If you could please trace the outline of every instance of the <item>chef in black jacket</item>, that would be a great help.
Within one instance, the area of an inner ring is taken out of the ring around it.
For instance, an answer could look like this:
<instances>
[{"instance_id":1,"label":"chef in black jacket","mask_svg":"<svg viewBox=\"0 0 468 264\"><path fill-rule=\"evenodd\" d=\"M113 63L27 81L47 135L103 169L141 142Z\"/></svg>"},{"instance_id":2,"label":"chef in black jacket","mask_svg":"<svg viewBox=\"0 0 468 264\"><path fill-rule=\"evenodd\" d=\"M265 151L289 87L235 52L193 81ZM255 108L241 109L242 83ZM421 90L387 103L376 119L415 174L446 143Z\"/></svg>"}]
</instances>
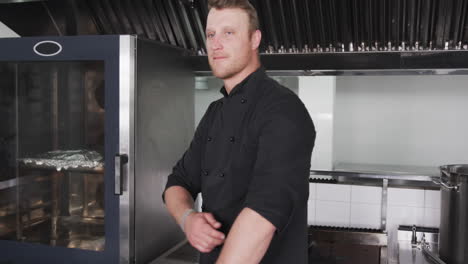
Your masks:
<instances>
[{"instance_id":1,"label":"chef in black jacket","mask_svg":"<svg viewBox=\"0 0 468 264\"><path fill-rule=\"evenodd\" d=\"M224 81L224 86L220 91L224 97L211 103L197 128L192 142L169 176L163 198L169 211L184 231L190 244L201 252L200 263L246 264L251 263L286 263L307 264L307 217L308 183L311 155L315 139L315 128L306 108L295 94L267 76L260 64L258 48L261 40L256 11L247 0L210 0L206 31L208 58L213 74ZM202 213L193 210L194 200L201 191L203 199Z\"/></svg>"}]
</instances>

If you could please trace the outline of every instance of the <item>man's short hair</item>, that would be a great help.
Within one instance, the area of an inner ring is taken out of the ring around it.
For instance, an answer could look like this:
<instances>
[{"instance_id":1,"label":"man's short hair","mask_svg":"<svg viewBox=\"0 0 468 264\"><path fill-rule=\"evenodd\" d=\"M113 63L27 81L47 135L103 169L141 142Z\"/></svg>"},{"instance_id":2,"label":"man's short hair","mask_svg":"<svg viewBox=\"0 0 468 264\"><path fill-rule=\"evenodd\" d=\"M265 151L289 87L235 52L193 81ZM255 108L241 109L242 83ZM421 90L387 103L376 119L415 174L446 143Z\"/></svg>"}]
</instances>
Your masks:
<instances>
[{"instance_id":1,"label":"man's short hair","mask_svg":"<svg viewBox=\"0 0 468 264\"><path fill-rule=\"evenodd\" d=\"M258 15L256 10L251 3L247 0L208 0L208 9L210 10L213 8L218 9L233 8L237 8L241 9L246 12L249 18L249 27L251 33L259 29L259 22Z\"/></svg>"}]
</instances>

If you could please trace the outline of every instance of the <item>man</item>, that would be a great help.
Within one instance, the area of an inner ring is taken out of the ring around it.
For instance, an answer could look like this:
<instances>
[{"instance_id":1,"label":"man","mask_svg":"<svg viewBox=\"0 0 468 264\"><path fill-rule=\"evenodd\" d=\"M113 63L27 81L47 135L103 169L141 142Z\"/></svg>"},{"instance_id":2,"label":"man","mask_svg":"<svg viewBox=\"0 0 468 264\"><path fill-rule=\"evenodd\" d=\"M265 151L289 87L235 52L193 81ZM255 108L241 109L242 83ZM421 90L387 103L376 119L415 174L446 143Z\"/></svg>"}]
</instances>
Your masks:
<instances>
[{"instance_id":1,"label":"man","mask_svg":"<svg viewBox=\"0 0 468 264\"><path fill-rule=\"evenodd\" d=\"M224 87L220 90L224 97L210 104L196 131L193 141L170 175L163 195L168 210L184 231L190 244L201 252L200 263L244 264L253 263L307 263L307 216L308 182L311 153L314 145L315 131L312 121L305 107L295 94L268 77L260 66L258 50L261 40L256 11L247 0L211 0L209 4L206 32L208 57L213 74L224 81ZM194 200L201 191L203 198L203 212L192 211Z\"/></svg>"}]
</instances>

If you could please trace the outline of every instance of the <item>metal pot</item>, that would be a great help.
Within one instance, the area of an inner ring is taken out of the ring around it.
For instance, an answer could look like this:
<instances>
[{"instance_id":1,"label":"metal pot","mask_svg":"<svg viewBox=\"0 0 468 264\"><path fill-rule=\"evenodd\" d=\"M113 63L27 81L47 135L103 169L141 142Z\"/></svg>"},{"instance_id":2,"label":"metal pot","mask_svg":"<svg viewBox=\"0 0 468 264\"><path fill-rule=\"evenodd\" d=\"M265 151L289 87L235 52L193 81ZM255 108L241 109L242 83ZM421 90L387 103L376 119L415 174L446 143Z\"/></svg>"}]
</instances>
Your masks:
<instances>
[{"instance_id":1,"label":"metal pot","mask_svg":"<svg viewBox=\"0 0 468 264\"><path fill-rule=\"evenodd\" d=\"M441 259L448 264L463 264L468 263L468 213L468 163L461 165L446 165L440 167L441 175L438 182L441 186L441 210L439 244L439 254Z\"/></svg>"}]
</instances>

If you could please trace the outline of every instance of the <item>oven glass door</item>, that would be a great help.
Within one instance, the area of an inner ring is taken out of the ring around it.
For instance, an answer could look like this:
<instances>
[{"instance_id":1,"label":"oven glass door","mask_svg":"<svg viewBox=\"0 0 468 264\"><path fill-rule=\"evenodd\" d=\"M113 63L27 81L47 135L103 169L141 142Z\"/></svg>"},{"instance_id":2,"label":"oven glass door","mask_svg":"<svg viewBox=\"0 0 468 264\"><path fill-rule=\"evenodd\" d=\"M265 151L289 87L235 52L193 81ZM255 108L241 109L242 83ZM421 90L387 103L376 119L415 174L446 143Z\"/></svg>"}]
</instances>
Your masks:
<instances>
[{"instance_id":1,"label":"oven glass door","mask_svg":"<svg viewBox=\"0 0 468 264\"><path fill-rule=\"evenodd\" d=\"M118 247L115 243L115 235L109 240L111 227L118 226L118 219L109 219L108 210L115 214L116 208L115 203L110 206L108 201L115 200L111 191L113 182L105 181L113 178L107 170L106 156L114 155L106 146L106 121L106 87L104 70L105 65L104 61L70 61L0 62L0 244L0 263L31 263L35 260L39 263L100 263L118 260Z\"/></svg>"}]
</instances>

